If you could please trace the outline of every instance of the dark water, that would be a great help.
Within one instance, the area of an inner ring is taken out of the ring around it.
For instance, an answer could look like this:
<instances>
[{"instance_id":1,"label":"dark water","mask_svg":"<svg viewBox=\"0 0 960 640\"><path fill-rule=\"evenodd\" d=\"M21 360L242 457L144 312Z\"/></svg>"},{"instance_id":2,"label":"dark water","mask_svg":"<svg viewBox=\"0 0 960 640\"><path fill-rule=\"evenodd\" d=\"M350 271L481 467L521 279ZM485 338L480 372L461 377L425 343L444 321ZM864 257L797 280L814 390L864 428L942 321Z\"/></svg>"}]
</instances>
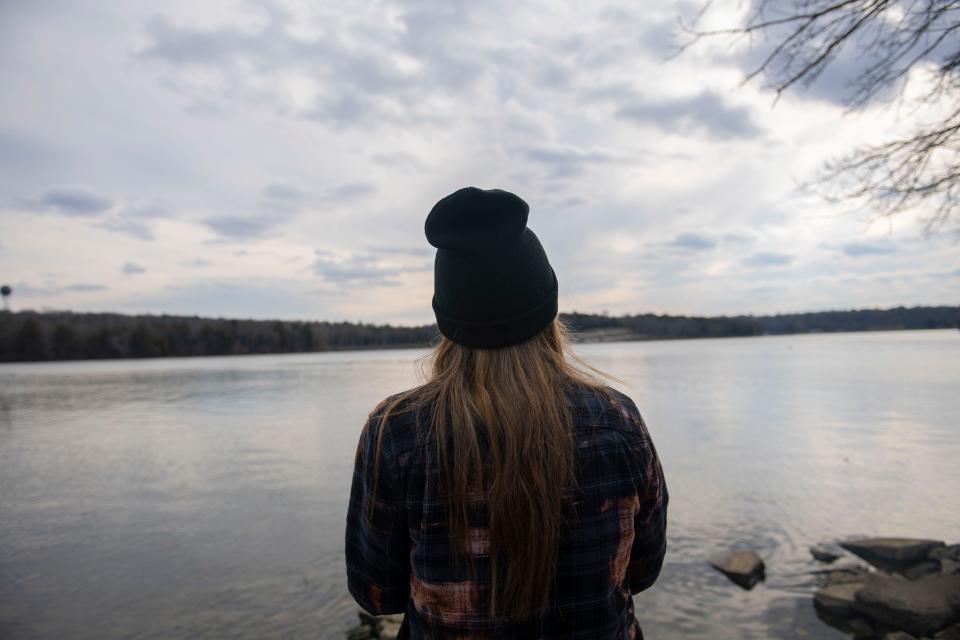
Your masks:
<instances>
[{"instance_id":1,"label":"dark water","mask_svg":"<svg viewBox=\"0 0 960 640\"><path fill-rule=\"evenodd\" d=\"M342 555L344 515L354 449L365 415L382 397L415 383L414 361L423 351L379 352L0 366L0 638L343 638L356 609L345 589ZM960 334L957 330L587 345L578 349L590 362L624 379L646 420L662 457L671 495L668 556L659 583L636 599L638 613L648 638L841 638L813 615L808 544L854 533L937 537L960 542ZM741 591L705 565L706 557L740 544L752 547L768 562L768 580L750 592Z\"/></svg>"}]
</instances>

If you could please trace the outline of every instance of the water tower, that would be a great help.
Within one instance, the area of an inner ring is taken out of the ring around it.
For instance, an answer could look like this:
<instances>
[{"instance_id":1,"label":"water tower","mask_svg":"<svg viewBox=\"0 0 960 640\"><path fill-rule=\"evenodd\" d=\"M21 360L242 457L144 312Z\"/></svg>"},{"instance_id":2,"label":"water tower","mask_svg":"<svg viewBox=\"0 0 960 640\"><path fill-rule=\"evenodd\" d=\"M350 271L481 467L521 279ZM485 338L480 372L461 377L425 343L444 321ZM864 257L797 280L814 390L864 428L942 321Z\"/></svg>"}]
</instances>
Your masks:
<instances>
[{"instance_id":1,"label":"water tower","mask_svg":"<svg viewBox=\"0 0 960 640\"><path fill-rule=\"evenodd\" d=\"M8 285L3 285L0 289L0 295L2 295L4 308L5 311L9 311L9 305L8 301L9 297L12 293L12 288Z\"/></svg>"}]
</instances>

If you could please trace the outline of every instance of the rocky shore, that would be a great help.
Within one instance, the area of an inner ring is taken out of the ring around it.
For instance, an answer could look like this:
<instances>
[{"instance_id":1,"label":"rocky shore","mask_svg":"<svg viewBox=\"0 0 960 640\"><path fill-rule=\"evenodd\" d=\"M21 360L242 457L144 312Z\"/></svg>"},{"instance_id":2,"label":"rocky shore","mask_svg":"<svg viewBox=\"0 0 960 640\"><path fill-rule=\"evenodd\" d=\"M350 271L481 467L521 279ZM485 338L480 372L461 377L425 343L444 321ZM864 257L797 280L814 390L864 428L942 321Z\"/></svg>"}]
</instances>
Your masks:
<instances>
[{"instance_id":1,"label":"rocky shore","mask_svg":"<svg viewBox=\"0 0 960 640\"><path fill-rule=\"evenodd\" d=\"M817 562L831 566L813 571L818 588L814 594L814 605L820 620L859 639L906 640L934 639L941 640L960 639L960 544L949 545L939 540L900 538L858 538L811 546L810 553ZM744 589L752 589L765 576L765 564L755 552L741 549L717 556L709 561L710 565ZM846 556L850 561L833 564Z\"/></svg>"},{"instance_id":2,"label":"rocky shore","mask_svg":"<svg viewBox=\"0 0 960 640\"><path fill-rule=\"evenodd\" d=\"M889 538L858 538L814 545L809 550L815 561L824 566L812 572L817 586L813 601L818 617L828 625L850 634L857 640L960 640L960 544L947 544L941 540ZM737 549L711 558L708 564L744 589L752 589L765 578L766 566L756 553L747 549ZM403 615L373 616L364 611L358 611L359 624L348 632L348 640L395 640L403 620Z\"/></svg>"},{"instance_id":3,"label":"rocky shore","mask_svg":"<svg viewBox=\"0 0 960 640\"><path fill-rule=\"evenodd\" d=\"M894 538L868 538L836 542L834 546L869 563L868 567L855 565L822 570L817 573L821 585L814 595L814 604L821 619L832 626L851 633L856 638L882 638L886 640L908 640L912 638L960 639L960 544L949 545L937 540ZM810 552L821 562L831 563L840 558L840 552L832 559L819 558L813 547Z\"/></svg>"}]
</instances>

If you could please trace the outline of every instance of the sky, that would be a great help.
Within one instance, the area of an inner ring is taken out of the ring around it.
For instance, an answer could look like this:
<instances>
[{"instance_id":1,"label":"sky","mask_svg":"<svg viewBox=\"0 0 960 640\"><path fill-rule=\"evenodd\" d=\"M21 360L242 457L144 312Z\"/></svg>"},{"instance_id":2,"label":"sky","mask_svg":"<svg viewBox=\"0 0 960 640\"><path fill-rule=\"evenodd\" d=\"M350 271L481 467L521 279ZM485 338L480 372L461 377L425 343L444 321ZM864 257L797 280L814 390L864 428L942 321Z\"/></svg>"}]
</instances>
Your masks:
<instances>
[{"instance_id":1,"label":"sky","mask_svg":"<svg viewBox=\"0 0 960 640\"><path fill-rule=\"evenodd\" d=\"M921 214L880 221L800 188L829 158L916 126L922 114L902 112L880 98L857 113L846 108L846 73L864 63L850 50L814 84L788 91L777 102L762 80L743 84L764 44L710 37L673 56L684 35L679 22L696 14L698 2L225 2L22 2L0 3L0 281L13 286L12 308L421 324L432 322L433 249L424 238L423 223L433 203L460 187L503 188L530 203L529 227L538 235L559 278L561 311L730 315L959 303L960 261L955 232L925 233ZM744 3L717 4L703 19L704 27L737 25Z\"/></svg>"}]
</instances>

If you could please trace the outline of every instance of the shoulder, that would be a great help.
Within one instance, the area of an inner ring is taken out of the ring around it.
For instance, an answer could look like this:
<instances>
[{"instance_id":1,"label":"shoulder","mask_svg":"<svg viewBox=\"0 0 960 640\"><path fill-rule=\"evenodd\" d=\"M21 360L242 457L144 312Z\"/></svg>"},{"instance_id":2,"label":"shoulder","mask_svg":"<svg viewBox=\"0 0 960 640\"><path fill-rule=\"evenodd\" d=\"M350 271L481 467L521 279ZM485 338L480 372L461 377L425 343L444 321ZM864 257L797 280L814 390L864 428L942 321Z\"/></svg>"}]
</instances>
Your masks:
<instances>
[{"instance_id":1,"label":"shoulder","mask_svg":"<svg viewBox=\"0 0 960 640\"><path fill-rule=\"evenodd\" d=\"M629 395L610 386L605 385L598 389L581 387L574 390L571 397L571 405L575 415L583 419L587 419L599 426L623 432L641 432L646 430L639 410L635 402Z\"/></svg>"},{"instance_id":2,"label":"shoulder","mask_svg":"<svg viewBox=\"0 0 960 640\"><path fill-rule=\"evenodd\" d=\"M423 407L419 407L417 401L417 388L413 388L390 395L378 402L368 414L368 422L384 422L384 426L393 426L408 423L417 422L423 420Z\"/></svg>"},{"instance_id":3,"label":"shoulder","mask_svg":"<svg viewBox=\"0 0 960 640\"><path fill-rule=\"evenodd\" d=\"M643 464L653 459L656 454L650 435L637 405L629 395L612 387L604 386L599 394L596 390L588 390L583 398L575 399L574 419L576 431L586 437L583 443L592 443L596 446L621 448L631 458Z\"/></svg>"},{"instance_id":4,"label":"shoulder","mask_svg":"<svg viewBox=\"0 0 960 640\"><path fill-rule=\"evenodd\" d=\"M417 425L422 421L423 417L415 405L412 390L407 390L390 395L378 402L368 414L363 430L362 440L372 446L379 441L381 450L391 459L395 459L415 448L418 444L417 436L418 432Z\"/></svg>"}]
</instances>

